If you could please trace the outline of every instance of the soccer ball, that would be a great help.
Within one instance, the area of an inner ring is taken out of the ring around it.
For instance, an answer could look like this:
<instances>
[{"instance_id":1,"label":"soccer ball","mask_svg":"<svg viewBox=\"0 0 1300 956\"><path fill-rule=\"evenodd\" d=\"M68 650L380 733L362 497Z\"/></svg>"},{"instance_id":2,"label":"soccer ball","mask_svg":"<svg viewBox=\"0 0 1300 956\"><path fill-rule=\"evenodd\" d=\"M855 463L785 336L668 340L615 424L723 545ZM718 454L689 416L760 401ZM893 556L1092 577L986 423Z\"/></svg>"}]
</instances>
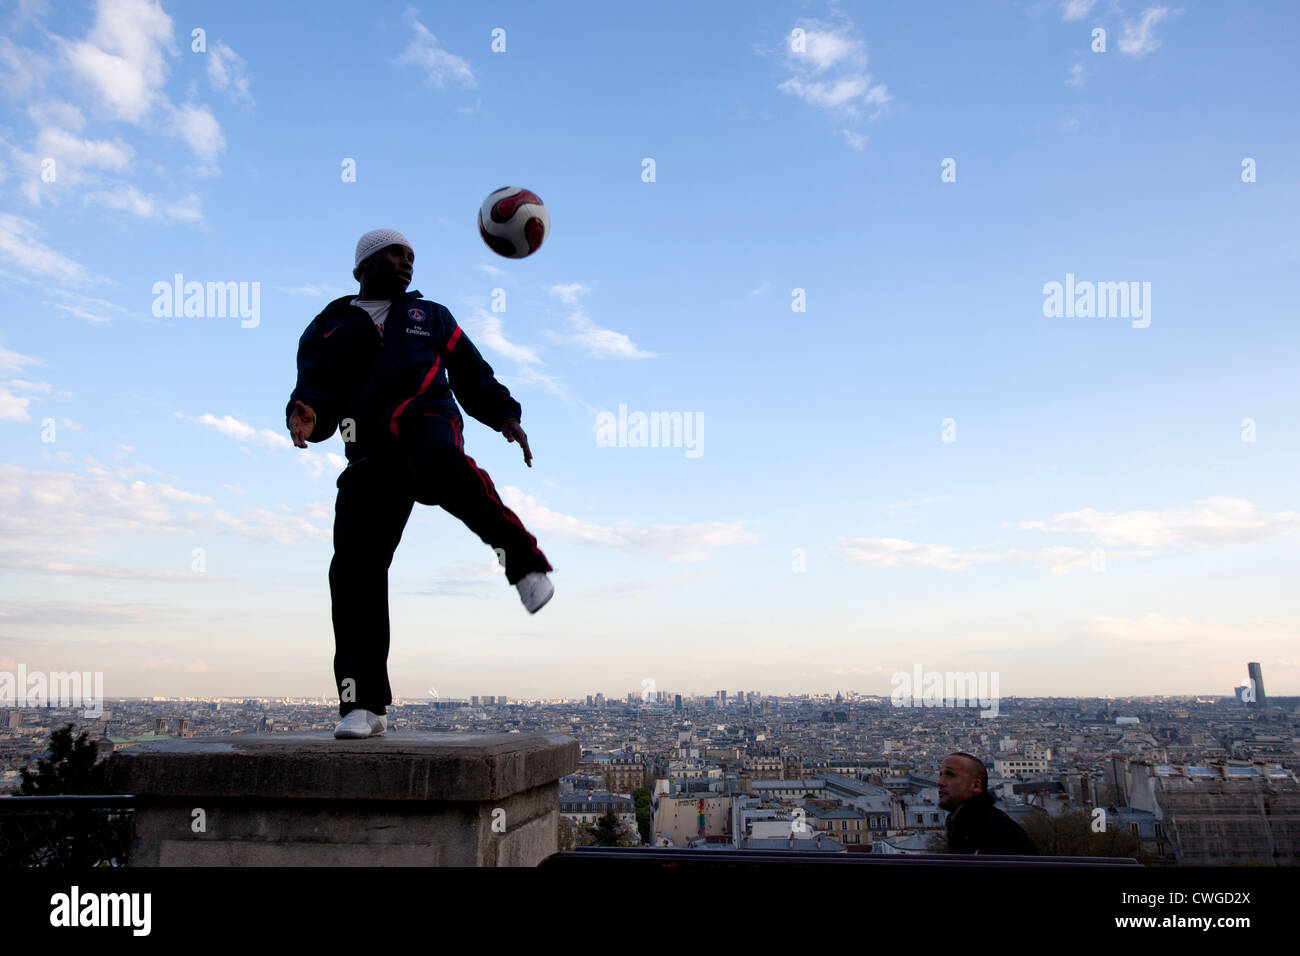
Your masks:
<instances>
[{"instance_id":1,"label":"soccer ball","mask_svg":"<svg viewBox=\"0 0 1300 956\"><path fill-rule=\"evenodd\" d=\"M549 231L549 214L542 200L532 191L519 187L504 187L491 193L481 205L478 216L479 231L485 243L496 253L505 257L518 259L527 257L540 248Z\"/></svg>"}]
</instances>

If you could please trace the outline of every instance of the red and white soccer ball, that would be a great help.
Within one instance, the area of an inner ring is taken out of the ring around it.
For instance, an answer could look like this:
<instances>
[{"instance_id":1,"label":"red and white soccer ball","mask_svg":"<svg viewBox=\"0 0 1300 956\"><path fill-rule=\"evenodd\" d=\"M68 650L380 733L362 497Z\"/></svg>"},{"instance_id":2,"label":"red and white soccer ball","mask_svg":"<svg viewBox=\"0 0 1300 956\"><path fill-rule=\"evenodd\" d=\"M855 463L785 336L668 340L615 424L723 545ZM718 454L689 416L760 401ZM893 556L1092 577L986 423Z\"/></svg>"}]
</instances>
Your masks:
<instances>
[{"instance_id":1,"label":"red and white soccer ball","mask_svg":"<svg viewBox=\"0 0 1300 956\"><path fill-rule=\"evenodd\" d=\"M481 205L478 216L479 231L485 243L496 253L505 257L519 259L529 256L541 246L549 231L549 214L542 200L532 191L519 187L504 187L491 193Z\"/></svg>"}]
</instances>

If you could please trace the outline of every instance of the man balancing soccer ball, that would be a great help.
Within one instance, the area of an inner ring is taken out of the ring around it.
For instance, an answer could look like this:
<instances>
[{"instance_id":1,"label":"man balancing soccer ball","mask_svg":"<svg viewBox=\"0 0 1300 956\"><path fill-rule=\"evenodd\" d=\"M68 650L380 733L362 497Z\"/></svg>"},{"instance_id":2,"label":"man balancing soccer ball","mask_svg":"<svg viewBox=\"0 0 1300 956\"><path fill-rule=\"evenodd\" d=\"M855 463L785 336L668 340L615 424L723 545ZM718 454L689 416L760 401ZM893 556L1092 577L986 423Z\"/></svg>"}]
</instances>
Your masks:
<instances>
[{"instance_id":1,"label":"man balancing soccer ball","mask_svg":"<svg viewBox=\"0 0 1300 956\"><path fill-rule=\"evenodd\" d=\"M386 668L390 638L386 574L414 503L440 506L463 522L504 559L507 581L516 587L527 610L535 614L555 593L547 574L552 567L518 517L501 500L489 476L463 450L463 422L452 393L472 416L520 445L529 468L532 454L520 422L521 408L444 306L406 291L412 277L414 251L407 239L394 229L377 229L364 234L356 246L353 276L360 280L360 295L336 298L314 319L300 338L297 357L298 379L286 408L287 425L298 448L328 440L339 428L349 464L337 479L333 558L329 570L336 649L334 668L343 720L336 727L335 738L380 736L386 732L386 706L393 701Z\"/></svg>"}]
</instances>

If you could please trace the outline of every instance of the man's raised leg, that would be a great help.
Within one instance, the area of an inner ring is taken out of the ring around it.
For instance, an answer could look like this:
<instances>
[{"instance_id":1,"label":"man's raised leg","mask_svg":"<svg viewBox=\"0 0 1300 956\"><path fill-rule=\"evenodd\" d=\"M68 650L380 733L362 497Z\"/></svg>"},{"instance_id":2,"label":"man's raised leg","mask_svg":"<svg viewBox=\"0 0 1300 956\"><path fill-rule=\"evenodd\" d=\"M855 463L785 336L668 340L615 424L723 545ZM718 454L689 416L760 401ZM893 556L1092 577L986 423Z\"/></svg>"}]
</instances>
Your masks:
<instances>
[{"instance_id":1,"label":"man's raised leg","mask_svg":"<svg viewBox=\"0 0 1300 956\"><path fill-rule=\"evenodd\" d=\"M416 498L423 503L437 504L464 523L492 548L504 550L506 578L514 586L532 571L550 572L552 567L516 514L502 502L489 476L464 453L461 433L450 418L432 413L416 415L419 423L409 436L408 452Z\"/></svg>"}]
</instances>

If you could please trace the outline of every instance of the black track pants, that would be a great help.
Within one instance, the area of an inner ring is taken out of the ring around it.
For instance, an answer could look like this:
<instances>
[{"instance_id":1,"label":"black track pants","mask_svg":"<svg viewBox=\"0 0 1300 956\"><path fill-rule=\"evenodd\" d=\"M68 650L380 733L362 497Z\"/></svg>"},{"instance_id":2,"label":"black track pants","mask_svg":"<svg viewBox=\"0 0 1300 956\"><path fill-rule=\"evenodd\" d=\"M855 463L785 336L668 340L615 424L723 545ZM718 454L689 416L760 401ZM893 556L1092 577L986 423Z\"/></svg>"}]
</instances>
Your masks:
<instances>
[{"instance_id":1,"label":"black track pants","mask_svg":"<svg viewBox=\"0 0 1300 956\"><path fill-rule=\"evenodd\" d=\"M398 443L352 464L339 476L334 527L334 554L329 571L336 650L333 667L340 696L340 716L358 707L383 715L392 698L387 672L390 632L388 605L388 570L414 503L440 506L463 522L491 547L504 550L507 580L512 586L532 571L548 572L553 569L517 516L501 500L489 476L464 453L462 436L453 421L442 415L414 412L402 417Z\"/></svg>"}]
</instances>

